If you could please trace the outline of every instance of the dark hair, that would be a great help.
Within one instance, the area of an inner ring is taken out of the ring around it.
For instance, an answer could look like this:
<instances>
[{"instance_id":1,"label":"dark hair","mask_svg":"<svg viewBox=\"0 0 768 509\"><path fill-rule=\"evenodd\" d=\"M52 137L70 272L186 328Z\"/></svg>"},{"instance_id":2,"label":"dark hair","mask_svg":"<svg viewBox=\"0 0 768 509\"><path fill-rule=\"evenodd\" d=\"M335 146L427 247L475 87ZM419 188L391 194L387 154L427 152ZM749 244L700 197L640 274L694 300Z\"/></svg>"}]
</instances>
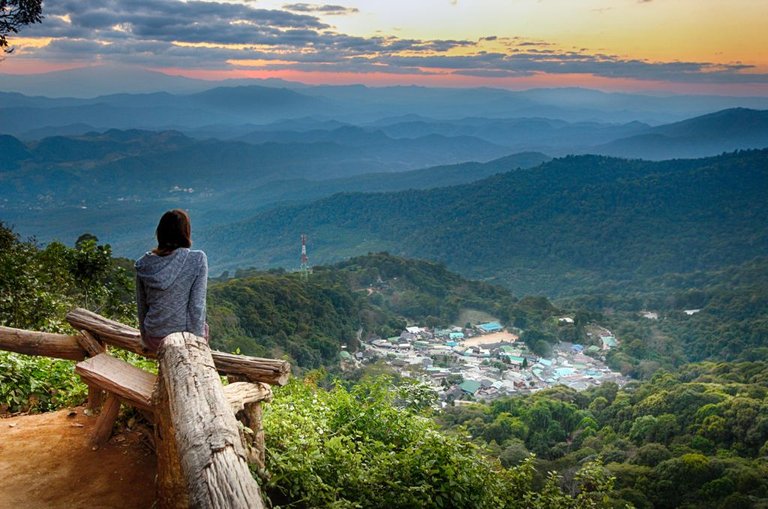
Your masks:
<instances>
[{"instance_id":1,"label":"dark hair","mask_svg":"<svg viewBox=\"0 0 768 509\"><path fill-rule=\"evenodd\" d=\"M188 248L191 247L191 225L189 217L187 213L180 209L174 209L165 213L161 218L156 230L156 234L158 245L153 251L156 255L165 256L170 254L176 249L182 247Z\"/></svg>"}]
</instances>

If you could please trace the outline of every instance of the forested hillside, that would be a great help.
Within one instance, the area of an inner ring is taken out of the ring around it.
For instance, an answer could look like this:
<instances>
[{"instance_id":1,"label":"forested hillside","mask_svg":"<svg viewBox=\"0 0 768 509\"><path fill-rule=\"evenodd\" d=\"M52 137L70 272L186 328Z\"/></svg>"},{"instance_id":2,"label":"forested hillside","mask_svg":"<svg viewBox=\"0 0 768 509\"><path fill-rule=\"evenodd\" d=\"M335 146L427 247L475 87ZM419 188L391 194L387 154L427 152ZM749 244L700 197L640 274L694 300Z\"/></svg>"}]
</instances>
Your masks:
<instances>
[{"instance_id":1,"label":"forested hillside","mask_svg":"<svg viewBox=\"0 0 768 509\"><path fill-rule=\"evenodd\" d=\"M316 372L275 391L275 400L266 407L263 421L267 439L267 476L259 479L272 507L447 508L550 508L597 509L613 507L613 479L599 461L584 463L577 475L562 479L553 473L545 480L537 476L532 459L514 467L505 467L478 447L460 438L443 433L430 418L435 394L410 381L395 381L386 377L364 380L350 389L340 383L328 390L318 385L323 372ZM220 313L223 306L239 304L245 326L252 324L266 335L297 332L303 346L322 349L330 339L324 336L318 345L302 334L342 334L355 318L356 302L347 284L364 284L372 277L405 280L406 290L430 284L424 296L453 295L440 281L467 286L456 293L481 305L493 305L484 299L506 295L484 285L468 283L433 264L408 262L382 255L352 261L342 269L317 269L317 282L304 283L293 274L241 274L241 279L212 284L212 324L214 330L235 316ZM129 323L133 308L131 282L121 260L111 259L109 245L100 245L93 236L83 235L75 249L54 243L44 248L20 239L9 229L0 223L0 325L40 330L66 330L62 316L72 306L84 306ZM0 352L0 415L22 411L44 411L84 403L87 390L74 374L72 362Z\"/></svg>"},{"instance_id":2,"label":"forested hillside","mask_svg":"<svg viewBox=\"0 0 768 509\"><path fill-rule=\"evenodd\" d=\"M373 194L342 194L308 205L277 209L205 235L206 244L227 247L213 252L219 268L235 267L246 262L259 265L291 264L290 252L298 231L310 234L313 261L327 262L374 250L442 261L451 269L468 276L492 279L512 289L516 294L543 293L550 295L574 294L603 283L630 284L667 273L685 273L742 263L764 253L768 245L768 211L761 205L768 200L768 150L733 153L706 159L651 162L590 156L575 156L558 159L533 169L502 174L471 184L442 189Z\"/></svg>"},{"instance_id":3,"label":"forested hillside","mask_svg":"<svg viewBox=\"0 0 768 509\"><path fill-rule=\"evenodd\" d=\"M310 368L334 365L342 345L356 352L360 340L375 335L386 337L400 333L408 323L421 323L433 326L455 324L462 309L475 309L506 317L515 299L506 290L486 284L466 280L435 263L404 259L381 253L354 258L334 266L315 267L312 275L305 282L299 273L247 271L239 271L233 279L212 282L209 288L210 321L213 345L226 351L238 349L247 354L277 357L288 355L297 367Z\"/></svg>"},{"instance_id":4,"label":"forested hillside","mask_svg":"<svg viewBox=\"0 0 768 509\"><path fill-rule=\"evenodd\" d=\"M691 364L673 373L660 372L649 381L631 384L621 389L612 383L580 393L563 387L543 391L526 398L498 399L491 404L448 408L437 418L444 426L462 436L468 433L475 442L488 445L506 466L517 465L532 452L537 454L540 471L555 469L567 475L584 462L600 456L616 480L616 498L637 508L756 508L768 505L768 468L764 460L768 454L768 364L761 362Z\"/></svg>"}]
</instances>

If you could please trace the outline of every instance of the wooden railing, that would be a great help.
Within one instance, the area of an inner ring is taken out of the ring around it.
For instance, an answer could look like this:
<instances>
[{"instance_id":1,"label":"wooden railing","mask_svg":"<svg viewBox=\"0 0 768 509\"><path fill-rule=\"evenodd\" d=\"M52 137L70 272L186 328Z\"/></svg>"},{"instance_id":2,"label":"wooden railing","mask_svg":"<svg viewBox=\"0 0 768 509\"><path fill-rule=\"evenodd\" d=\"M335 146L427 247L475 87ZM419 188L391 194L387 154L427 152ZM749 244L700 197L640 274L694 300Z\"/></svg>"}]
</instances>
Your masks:
<instances>
[{"instance_id":1,"label":"wooden railing","mask_svg":"<svg viewBox=\"0 0 768 509\"><path fill-rule=\"evenodd\" d=\"M121 403L129 404L143 412L154 425L154 443L158 461L157 504L158 508L263 508L260 488L251 473L249 464L264 470L264 438L261 423L261 402L271 400L271 385L285 385L290 375L290 365L284 361L229 354L211 350L203 339L189 333L174 333L165 338L156 355L143 349L138 330L83 309L76 309L67 314L67 321L80 332L76 335L42 333L0 326L0 349L30 355L37 355L80 361L75 370L89 386L89 407L101 409L90 443L96 448L109 438ZM146 372L108 354L108 344L158 360L158 375ZM219 375L227 375L238 382L223 386ZM236 415L251 432L246 434L238 423Z\"/></svg>"}]
</instances>

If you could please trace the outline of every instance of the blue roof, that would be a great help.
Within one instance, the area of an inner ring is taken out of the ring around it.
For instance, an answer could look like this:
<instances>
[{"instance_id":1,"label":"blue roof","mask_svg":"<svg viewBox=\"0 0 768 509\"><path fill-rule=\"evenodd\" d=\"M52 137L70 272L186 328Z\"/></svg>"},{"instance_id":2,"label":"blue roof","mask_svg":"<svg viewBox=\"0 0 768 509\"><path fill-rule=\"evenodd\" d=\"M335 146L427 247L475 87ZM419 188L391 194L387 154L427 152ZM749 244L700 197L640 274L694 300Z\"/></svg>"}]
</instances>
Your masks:
<instances>
[{"instance_id":1,"label":"blue roof","mask_svg":"<svg viewBox=\"0 0 768 509\"><path fill-rule=\"evenodd\" d=\"M497 331L502 330L502 326L497 322L489 322L484 324L479 324L481 325L477 326L485 331Z\"/></svg>"}]
</instances>

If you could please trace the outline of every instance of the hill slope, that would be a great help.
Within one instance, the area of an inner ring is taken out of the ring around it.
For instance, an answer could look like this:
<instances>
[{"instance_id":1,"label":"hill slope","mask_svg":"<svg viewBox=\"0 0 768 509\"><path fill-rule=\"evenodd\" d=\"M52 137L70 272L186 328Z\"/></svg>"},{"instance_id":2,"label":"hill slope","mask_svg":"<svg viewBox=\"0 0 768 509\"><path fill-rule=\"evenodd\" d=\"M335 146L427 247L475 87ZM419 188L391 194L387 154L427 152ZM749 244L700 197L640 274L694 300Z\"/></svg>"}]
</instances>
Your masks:
<instances>
[{"instance_id":1,"label":"hill slope","mask_svg":"<svg viewBox=\"0 0 768 509\"><path fill-rule=\"evenodd\" d=\"M311 237L310 255L316 263L337 259L353 254L384 249L394 253L445 261L450 268L472 276L496 277L518 293L569 292L584 284L593 284L607 279L622 281L674 272L686 272L746 261L768 249L767 212L762 204L768 201L768 150L731 154L707 159L659 162L631 161L593 156L564 157L533 169L501 174L472 184L434 190L376 194L342 194L305 206L278 209L202 236L219 262L217 269L250 263L261 265L293 264L296 239L304 231Z\"/></svg>"},{"instance_id":2,"label":"hill slope","mask_svg":"<svg viewBox=\"0 0 768 509\"><path fill-rule=\"evenodd\" d=\"M654 127L634 136L618 139L594 149L597 153L617 156L659 160L677 157L704 157L738 149L763 148L768 147L768 110L754 110L743 108L733 108L670 124Z\"/></svg>"}]
</instances>

